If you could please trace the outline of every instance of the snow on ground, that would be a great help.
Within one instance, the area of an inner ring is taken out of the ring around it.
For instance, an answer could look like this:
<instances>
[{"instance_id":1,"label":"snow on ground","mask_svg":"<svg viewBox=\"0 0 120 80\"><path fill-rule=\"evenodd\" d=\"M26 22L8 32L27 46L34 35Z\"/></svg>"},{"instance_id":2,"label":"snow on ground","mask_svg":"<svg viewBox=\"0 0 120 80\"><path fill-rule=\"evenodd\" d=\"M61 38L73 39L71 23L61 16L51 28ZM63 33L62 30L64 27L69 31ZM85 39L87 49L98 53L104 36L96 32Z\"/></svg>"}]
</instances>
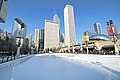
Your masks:
<instances>
[{"instance_id":1,"label":"snow on ground","mask_svg":"<svg viewBox=\"0 0 120 80\"><path fill-rule=\"evenodd\" d=\"M98 55L84 54L75 54L61 53L54 53L52 54L48 54L50 55L58 57L69 60L71 60L83 63L88 63L96 65L101 66L114 72L118 72L116 73L119 74L120 77L120 56L118 55Z\"/></svg>"},{"instance_id":2,"label":"snow on ground","mask_svg":"<svg viewBox=\"0 0 120 80\"><path fill-rule=\"evenodd\" d=\"M85 54L37 54L37 55L30 55L19 59L13 60L14 61L6 62L6 63L0 65L0 80L120 80L120 76L119 75L117 75L110 71L102 67L103 66L103 63L99 62L100 60L99 59L104 60L105 59L106 61L104 62L109 63L110 61L107 60L111 60L112 57L114 59L118 59L119 62L119 57L116 57L116 56L109 56L107 57L107 56L104 57L102 55L85 55ZM80 62L84 64L81 64L77 62ZM55 57L60 57L60 58L55 58ZM76 62L73 62L73 60L76 61ZM55 57L52 57L52 56L55 56ZM63 58L63 59L60 59L60 58ZM67 60L64 60L64 59L67 59ZM96 58L98 59L96 60ZM69 60L68 62L67 60ZM69 61L71 61L70 63ZM91 64L91 65L88 65Z\"/></svg>"}]
</instances>

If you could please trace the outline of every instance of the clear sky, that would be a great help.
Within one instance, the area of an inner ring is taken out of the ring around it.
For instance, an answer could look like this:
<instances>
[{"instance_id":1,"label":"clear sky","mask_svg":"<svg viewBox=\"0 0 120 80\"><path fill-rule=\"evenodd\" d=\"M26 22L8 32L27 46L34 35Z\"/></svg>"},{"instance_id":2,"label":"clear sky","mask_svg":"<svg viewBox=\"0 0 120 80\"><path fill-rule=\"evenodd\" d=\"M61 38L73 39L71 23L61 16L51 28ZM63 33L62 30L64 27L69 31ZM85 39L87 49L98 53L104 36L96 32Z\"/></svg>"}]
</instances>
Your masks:
<instances>
[{"instance_id":1,"label":"clear sky","mask_svg":"<svg viewBox=\"0 0 120 80\"><path fill-rule=\"evenodd\" d=\"M12 27L14 19L17 17L21 18L26 24L27 26L27 35L32 34L33 37L34 35L34 29L37 28L41 29L45 27L44 26L45 19L52 19L54 15L54 10L55 10L60 19L61 22L60 27L60 32L63 33L64 33L64 15L63 13L65 5L68 4L72 5L74 8L75 21L75 25L76 33L77 43L81 43L83 35L83 33L85 30L84 26L86 26L86 30L90 30L90 29L94 30L93 25L96 21L97 22L101 23L102 27L102 33L107 34L106 27L106 22L110 19L112 19L114 23L117 27L117 31L120 32L120 0L9 0L7 1L8 5L8 8L7 19L6 23L0 23L0 28L7 30L8 32L12 32Z\"/></svg>"}]
</instances>

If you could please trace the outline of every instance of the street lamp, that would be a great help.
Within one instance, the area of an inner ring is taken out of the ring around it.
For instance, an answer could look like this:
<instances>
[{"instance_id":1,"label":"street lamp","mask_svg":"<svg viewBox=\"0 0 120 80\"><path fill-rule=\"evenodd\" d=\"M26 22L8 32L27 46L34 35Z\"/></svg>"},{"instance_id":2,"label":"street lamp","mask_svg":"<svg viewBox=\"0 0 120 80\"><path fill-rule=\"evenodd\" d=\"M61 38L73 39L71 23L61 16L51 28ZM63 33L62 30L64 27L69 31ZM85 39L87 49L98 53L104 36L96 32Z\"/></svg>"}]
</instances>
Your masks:
<instances>
[{"instance_id":1,"label":"street lamp","mask_svg":"<svg viewBox=\"0 0 120 80\"><path fill-rule=\"evenodd\" d=\"M107 28L109 37L110 36L112 36L112 42L114 43L115 53L116 55L120 55L119 54L118 48L116 43L117 41L117 37L116 36L117 32L114 25L113 24L112 26L113 22L112 20L109 20L109 22L106 22L108 27Z\"/></svg>"},{"instance_id":2,"label":"street lamp","mask_svg":"<svg viewBox=\"0 0 120 80\"><path fill-rule=\"evenodd\" d=\"M19 39L18 44L17 52L17 56L21 55L20 54L20 49L21 41L20 40L22 39Z\"/></svg>"},{"instance_id":3,"label":"street lamp","mask_svg":"<svg viewBox=\"0 0 120 80\"><path fill-rule=\"evenodd\" d=\"M113 34L112 41L114 43L115 53L117 55L119 55L119 51L116 43L117 41L117 37L114 35Z\"/></svg>"}]
</instances>

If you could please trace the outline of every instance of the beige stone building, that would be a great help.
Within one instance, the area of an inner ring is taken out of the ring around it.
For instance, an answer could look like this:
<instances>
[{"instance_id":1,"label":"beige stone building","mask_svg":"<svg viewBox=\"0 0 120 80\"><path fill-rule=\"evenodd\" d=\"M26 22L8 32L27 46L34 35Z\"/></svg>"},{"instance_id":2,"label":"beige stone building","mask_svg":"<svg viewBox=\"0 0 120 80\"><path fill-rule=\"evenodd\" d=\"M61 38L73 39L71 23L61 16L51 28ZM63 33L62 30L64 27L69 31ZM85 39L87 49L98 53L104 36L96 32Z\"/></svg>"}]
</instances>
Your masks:
<instances>
[{"instance_id":1,"label":"beige stone building","mask_svg":"<svg viewBox=\"0 0 120 80\"><path fill-rule=\"evenodd\" d=\"M39 36L40 32L39 34L39 29L35 29L34 38L34 43L36 51L38 52L39 48L39 38L40 34Z\"/></svg>"},{"instance_id":2,"label":"beige stone building","mask_svg":"<svg viewBox=\"0 0 120 80\"><path fill-rule=\"evenodd\" d=\"M75 26L74 17L74 13L73 6L69 5L66 5L64 9L64 19L65 33L65 45L71 47L69 46L76 45L76 39Z\"/></svg>"},{"instance_id":3,"label":"beige stone building","mask_svg":"<svg viewBox=\"0 0 120 80\"><path fill-rule=\"evenodd\" d=\"M59 47L59 41L60 43L59 39L60 41L60 21L57 15L56 14L53 18L53 20L45 20L45 28L44 41L44 49L50 48L48 49L55 47L55 48Z\"/></svg>"}]
</instances>

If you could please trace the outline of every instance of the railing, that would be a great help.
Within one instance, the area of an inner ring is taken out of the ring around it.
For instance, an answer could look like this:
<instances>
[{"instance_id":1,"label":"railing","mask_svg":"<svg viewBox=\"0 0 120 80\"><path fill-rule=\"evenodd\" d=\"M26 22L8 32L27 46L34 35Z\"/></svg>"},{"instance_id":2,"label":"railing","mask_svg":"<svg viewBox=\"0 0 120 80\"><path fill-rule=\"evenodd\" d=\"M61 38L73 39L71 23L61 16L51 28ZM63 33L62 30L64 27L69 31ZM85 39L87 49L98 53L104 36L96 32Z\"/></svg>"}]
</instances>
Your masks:
<instances>
[{"instance_id":1,"label":"railing","mask_svg":"<svg viewBox=\"0 0 120 80\"><path fill-rule=\"evenodd\" d=\"M24 57L25 56L19 55L14 54L16 53L0 53L0 64L6 62L14 60L20 58Z\"/></svg>"}]
</instances>

